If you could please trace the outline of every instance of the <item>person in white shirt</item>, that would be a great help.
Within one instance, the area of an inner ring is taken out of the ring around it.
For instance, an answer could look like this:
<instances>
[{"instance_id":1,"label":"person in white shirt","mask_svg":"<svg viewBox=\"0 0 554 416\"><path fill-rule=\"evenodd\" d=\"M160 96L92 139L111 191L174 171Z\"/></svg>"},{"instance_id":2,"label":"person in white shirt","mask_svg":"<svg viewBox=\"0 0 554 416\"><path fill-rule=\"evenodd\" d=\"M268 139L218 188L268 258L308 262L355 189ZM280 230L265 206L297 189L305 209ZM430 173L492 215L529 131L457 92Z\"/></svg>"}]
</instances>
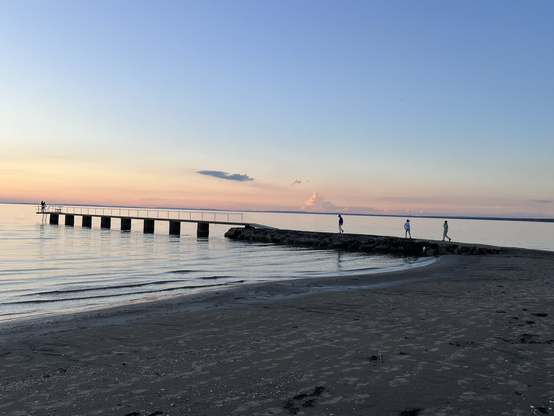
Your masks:
<instances>
[{"instance_id":1,"label":"person in white shirt","mask_svg":"<svg viewBox=\"0 0 554 416\"><path fill-rule=\"evenodd\" d=\"M411 236L410 223L409 219L407 219L404 225L405 233L405 238L409 235L410 238L412 238Z\"/></svg>"},{"instance_id":2,"label":"person in white shirt","mask_svg":"<svg viewBox=\"0 0 554 416\"><path fill-rule=\"evenodd\" d=\"M447 236L448 230L448 224L446 220L445 221L443 227L443 237L442 241L446 241L445 240L446 237L450 242L451 240L451 238Z\"/></svg>"}]
</instances>

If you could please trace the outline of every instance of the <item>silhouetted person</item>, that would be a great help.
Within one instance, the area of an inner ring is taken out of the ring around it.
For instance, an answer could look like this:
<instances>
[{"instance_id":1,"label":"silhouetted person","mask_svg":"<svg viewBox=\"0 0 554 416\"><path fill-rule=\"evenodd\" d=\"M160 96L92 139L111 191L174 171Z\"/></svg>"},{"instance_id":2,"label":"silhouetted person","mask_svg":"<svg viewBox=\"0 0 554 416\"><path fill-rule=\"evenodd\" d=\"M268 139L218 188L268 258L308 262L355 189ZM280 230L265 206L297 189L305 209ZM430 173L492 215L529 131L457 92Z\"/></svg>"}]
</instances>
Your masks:
<instances>
[{"instance_id":1,"label":"silhouetted person","mask_svg":"<svg viewBox=\"0 0 554 416\"><path fill-rule=\"evenodd\" d=\"M46 201L41 201L41 208L43 212L45 209L45 205L46 207L45 202Z\"/></svg>"},{"instance_id":2,"label":"silhouetted person","mask_svg":"<svg viewBox=\"0 0 554 416\"><path fill-rule=\"evenodd\" d=\"M412 238L411 235L410 225L410 221L411 220L407 219L404 225L405 233L405 238L409 235L410 238Z\"/></svg>"},{"instance_id":3,"label":"silhouetted person","mask_svg":"<svg viewBox=\"0 0 554 416\"><path fill-rule=\"evenodd\" d=\"M451 238L447 236L448 232L448 224L446 220L445 221L443 227L443 237L442 241L446 241L445 240L446 237L450 242L451 240Z\"/></svg>"},{"instance_id":4,"label":"silhouetted person","mask_svg":"<svg viewBox=\"0 0 554 416\"><path fill-rule=\"evenodd\" d=\"M343 233L345 231L342 229L343 221L344 223L343 219L339 213L338 217L339 219L338 223L339 229L339 233Z\"/></svg>"}]
</instances>

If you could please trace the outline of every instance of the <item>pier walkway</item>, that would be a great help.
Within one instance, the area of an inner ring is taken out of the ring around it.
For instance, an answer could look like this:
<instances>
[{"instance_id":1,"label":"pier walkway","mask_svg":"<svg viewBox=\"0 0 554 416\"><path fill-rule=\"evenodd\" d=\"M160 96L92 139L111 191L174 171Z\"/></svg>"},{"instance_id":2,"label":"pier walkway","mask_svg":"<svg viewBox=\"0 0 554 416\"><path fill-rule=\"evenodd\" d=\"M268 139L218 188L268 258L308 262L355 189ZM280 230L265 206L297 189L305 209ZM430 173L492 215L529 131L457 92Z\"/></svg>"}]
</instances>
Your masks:
<instances>
[{"instance_id":1,"label":"pier walkway","mask_svg":"<svg viewBox=\"0 0 554 416\"><path fill-rule=\"evenodd\" d=\"M197 223L197 237L209 237L209 224L241 226L248 228L269 229L274 229L274 227L253 223L244 222L244 213L234 212L212 211L180 210L166 210L135 208L89 207L77 206L38 206L35 213L49 216L49 224L59 224L61 215L65 216L65 226L75 226L75 217L82 217L82 227L88 228L92 227L92 218L100 218L101 228L110 229L113 217L121 220L121 231L131 231L131 220L138 220L143 221L143 233L154 233L155 221L169 221L169 233L173 235L180 235L181 223Z\"/></svg>"}]
</instances>

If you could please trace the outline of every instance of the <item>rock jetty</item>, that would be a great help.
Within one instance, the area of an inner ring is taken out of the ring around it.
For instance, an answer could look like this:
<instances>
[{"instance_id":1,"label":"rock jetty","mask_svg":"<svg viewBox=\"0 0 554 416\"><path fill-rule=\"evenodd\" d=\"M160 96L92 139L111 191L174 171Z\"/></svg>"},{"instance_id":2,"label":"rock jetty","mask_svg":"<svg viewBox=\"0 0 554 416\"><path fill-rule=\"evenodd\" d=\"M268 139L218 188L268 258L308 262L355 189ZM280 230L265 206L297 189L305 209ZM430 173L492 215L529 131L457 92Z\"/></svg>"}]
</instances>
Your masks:
<instances>
[{"instance_id":1,"label":"rock jetty","mask_svg":"<svg viewBox=\"0 0 554 416\"><path fill-rule=\"evenodd\" d=\"M326 249L334 249L393 254L409 256L433 256L441 254L457 254L472 255L495 254L503 252L502 248L489 246L463 243L446 242L434 240L411 239L388 236L330 233L275 229L265 229L236 227L228 230L225 234L228 239L251 241Z\"/></svg>"}]
</instances>

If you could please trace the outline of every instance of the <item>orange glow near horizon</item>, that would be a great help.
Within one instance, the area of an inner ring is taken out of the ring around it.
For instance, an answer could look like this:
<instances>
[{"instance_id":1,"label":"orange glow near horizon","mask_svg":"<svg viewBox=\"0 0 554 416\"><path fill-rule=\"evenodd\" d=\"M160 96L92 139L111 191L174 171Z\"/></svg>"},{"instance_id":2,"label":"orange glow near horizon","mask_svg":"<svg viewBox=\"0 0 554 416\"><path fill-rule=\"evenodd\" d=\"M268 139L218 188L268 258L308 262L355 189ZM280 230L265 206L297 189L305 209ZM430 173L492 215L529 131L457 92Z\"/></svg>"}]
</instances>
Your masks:
<instances>
[{"instance_id":1,"label":"orange glow near horizon","mask_svg":"<svg viewBox=\"0 0 554 416\"><path fill-rule=\"evenodd\" d=\"M429 198L427 203L421 198L415 202L408 199L368 197L366 205L362 205L360 199L354 199L355 205L339 204L334 200L328 200L325 194L317 193L318 197L314 197L314 191L305 195L304 190L297 191L287 198L287 188L267 190L261 187L219 181L203 190L204 183L191 185L172 181L162 181L158 185L154 180L143 183L119 181L99 181L89 178L81 186L82 176L74 175L69 179L63 180L50 175L45 175L38 180L27 183L21 178L3 187L0 196L2 202L13 202L38 203L43 200L50 204L158 207L264 211L268 210L328 212L339 212L355 214L395 214L418 215L434 214L447 215L515 215L523 212L529 205L520 205L506 201L497 201L491 200L485 203L481 197L477 202L461 197L450 199L448 204L438 198ZM553 212L546 210L539 211L542 205L549 206L549 204L536 202L537 211L527 216L554 216Z\"/></svg>"}]
</instances>

